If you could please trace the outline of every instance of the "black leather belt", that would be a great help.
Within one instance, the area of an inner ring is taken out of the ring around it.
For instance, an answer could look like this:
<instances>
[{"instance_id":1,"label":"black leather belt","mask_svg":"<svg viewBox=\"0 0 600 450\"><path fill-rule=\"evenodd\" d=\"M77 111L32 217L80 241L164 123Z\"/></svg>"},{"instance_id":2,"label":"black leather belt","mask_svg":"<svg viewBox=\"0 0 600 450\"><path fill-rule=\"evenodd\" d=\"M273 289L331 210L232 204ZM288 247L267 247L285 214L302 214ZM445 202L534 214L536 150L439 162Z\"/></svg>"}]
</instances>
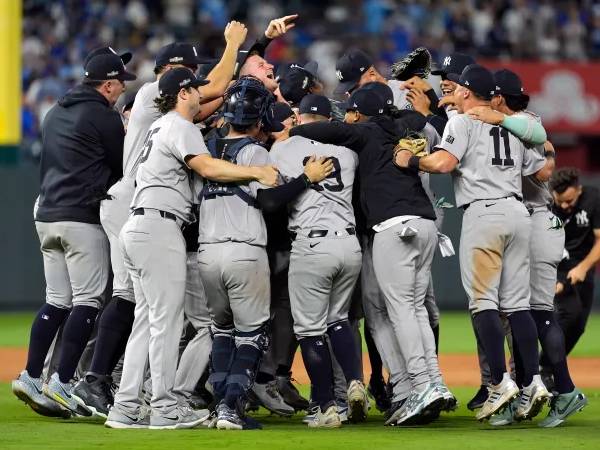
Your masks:
<instances>
[{"instance_id":1,"label":"black leather belt","mask_svg":"<svg viewBox=\"0 0 600 450\"><path fill-rule=\"evenodd\" d=\"M312 238L323 237L327 236L329 232L329 230L324 230L314 229L309 232L307 236L308 238ZM356 233L355 228L351 227L349 227L344 230L349 234L347 235L355 235ZM295 240L298 234L294 232L290 232L291 238L293 240Z\"/></svg>"},{"instance_id":2,"label":"black leather belt","mask_svg":"<svg viewBox=\"0 0 600 450\"><path fill-rule=\"evenodd\" d=\"M510 198L514 198L513 197L520 202L522 202L522 197L519 196L515 194L505 197L503 197L491 199L487 199L475 200L475 201L468 204L463 205L462 208L465 212L469 207L470 205L476 201L492 201Z\"/></svg>"},{"instance_id":3,"label":"black leather belt","mask_svg":"<svg viewBox=\"0 0 600 450\"><path fill-rule=\"evenodd\" d=\"M174 214L164 211L160 210L156 210L159 214L161 217L169 219L174 221L177 222L177 218ZM145 215L145 209L143 208L138 208L133 211L133 215Z\"/></svg>"}]
</instances>

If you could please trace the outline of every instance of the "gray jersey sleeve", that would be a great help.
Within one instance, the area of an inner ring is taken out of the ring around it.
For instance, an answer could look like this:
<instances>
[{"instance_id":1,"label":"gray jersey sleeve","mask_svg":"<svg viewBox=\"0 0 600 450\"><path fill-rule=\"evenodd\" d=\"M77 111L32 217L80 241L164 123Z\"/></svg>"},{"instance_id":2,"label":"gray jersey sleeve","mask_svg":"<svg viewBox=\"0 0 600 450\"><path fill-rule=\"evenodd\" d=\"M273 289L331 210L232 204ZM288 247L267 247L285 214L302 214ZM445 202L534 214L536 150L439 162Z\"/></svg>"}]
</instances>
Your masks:
<instances>
[{"instance_id":1,"label":"gray jersey sleeve","mask_svg":"<svg viewBox=\"0 0 600 450\"><path fill-rule=\"evenodd\" d=\"M436 147L438 149L443 149L447 151L457 158L460 162L467 150L469 141L468 137L470 133L469 124L464 115L456 115L448 120L441 141Z\"/></svg>"},{"instance_id":2,"label":"gray jersey sleeve","mask_svg":"<svg viewBox=\"0 0 600 450\"><path fill-rule=\"evenodd\" d=\"M271 164L271 162L268 151L263 147L258 145L253 144L247 146L239 153L237 162L239 165L250 166L262 166ZM256 198L259 189L267 189L270 187L255 181L250 181L247 186L242 186L243 189L248 191L252 197Z\"/></svg>"},{"instance_id":3,"label":"gray jersey sleeve","mask_svg":"<svg viewBox=\"0 0 600 450\"><path fill-rule=\"evenodd\" d=\"M544 167L546 160L535 148L526 148L523 157L522 175L525 176L533 175Z\"/></svg>"},{"instance_id":4,"label":"gray jersey sleeve","mask_svg":"<svg viewBox=\"0 0 600 450\"><path fill-rule=\"evenodd\" d=\"M187 165L185 160L187 156L194 156L202 154L209 154L209 153L200 130L192 123L187 121L178 121L178 127L171 136L171 150L174 156Z\"/></svg>"}]
</instances>

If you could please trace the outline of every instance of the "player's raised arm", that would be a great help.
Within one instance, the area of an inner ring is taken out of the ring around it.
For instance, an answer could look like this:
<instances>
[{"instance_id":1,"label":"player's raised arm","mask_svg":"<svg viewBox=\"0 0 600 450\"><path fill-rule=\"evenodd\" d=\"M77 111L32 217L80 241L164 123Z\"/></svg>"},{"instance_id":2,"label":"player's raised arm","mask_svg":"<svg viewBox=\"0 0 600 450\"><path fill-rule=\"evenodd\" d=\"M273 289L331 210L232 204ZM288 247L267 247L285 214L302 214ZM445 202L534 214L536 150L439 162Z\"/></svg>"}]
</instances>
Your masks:
<instances>
[{"instance_id":1,"label":"player's raised arm","mask_svg":"<svg viewBox=\"0 0 600 450\"><path fill-rule=\"evenodd\" d=\"M214 99L223 95L233 76L238 50L246 39L247 29L245 25L237 21L233 21L228 23L225 29L224 34L226 45L222 58L207 76L206 79L211 82L200 90L203 98L203 103Z\"/></svg>"}]
</instances>

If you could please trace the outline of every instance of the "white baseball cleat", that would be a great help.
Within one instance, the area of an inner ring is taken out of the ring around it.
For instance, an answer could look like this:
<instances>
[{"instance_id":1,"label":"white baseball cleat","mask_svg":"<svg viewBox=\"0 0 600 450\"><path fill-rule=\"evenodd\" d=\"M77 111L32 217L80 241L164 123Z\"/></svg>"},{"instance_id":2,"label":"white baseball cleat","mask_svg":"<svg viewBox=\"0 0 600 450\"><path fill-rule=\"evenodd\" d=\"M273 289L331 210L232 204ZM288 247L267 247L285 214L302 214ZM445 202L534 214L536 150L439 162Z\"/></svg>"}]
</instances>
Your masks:
<instances>
[{"instance_id":1,"label":"white baseball cleat","mask_svg":"<svg viewBox=\"0 0 600 450\"><path fill-rule=\"evenodd\" d=\"M519 389L515 382L510 378L509 374L505 371L502 381L497 385L489 387L489 395L481 409L476 415L477 420L482 421L490 417L498 411L519 394Z\"/></svg>"}]
</instances>

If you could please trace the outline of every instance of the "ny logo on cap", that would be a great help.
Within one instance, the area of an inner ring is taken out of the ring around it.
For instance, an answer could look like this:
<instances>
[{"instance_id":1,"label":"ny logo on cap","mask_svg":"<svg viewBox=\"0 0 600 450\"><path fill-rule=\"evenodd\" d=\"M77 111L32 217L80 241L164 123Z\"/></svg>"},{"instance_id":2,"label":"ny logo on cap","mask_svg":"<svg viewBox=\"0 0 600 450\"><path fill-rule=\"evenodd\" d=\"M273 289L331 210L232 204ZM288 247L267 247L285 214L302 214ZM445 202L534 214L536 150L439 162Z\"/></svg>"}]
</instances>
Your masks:
<instances>
[{"instance_id":1,"label":"ny logo on cap","mask_svg":"<svg viewBox=\"0 0 600 450\"><path fill-rule=\"evenodd\" d=\"M443 62L443 66L449 66L451 63L451 56L446 56L448 57L445 57Z\"/></svg>"},{"instance_id":2,"label":"ny logo on cap","mask_svg":"<svg viewBox=\"0 0 600 450\"><path fill-rule=\"evenodd\" d=\"M341 71L342 70L336 70L336 75L339 81L343 81L343 75Z\"/></svg>"}]
</instances>

